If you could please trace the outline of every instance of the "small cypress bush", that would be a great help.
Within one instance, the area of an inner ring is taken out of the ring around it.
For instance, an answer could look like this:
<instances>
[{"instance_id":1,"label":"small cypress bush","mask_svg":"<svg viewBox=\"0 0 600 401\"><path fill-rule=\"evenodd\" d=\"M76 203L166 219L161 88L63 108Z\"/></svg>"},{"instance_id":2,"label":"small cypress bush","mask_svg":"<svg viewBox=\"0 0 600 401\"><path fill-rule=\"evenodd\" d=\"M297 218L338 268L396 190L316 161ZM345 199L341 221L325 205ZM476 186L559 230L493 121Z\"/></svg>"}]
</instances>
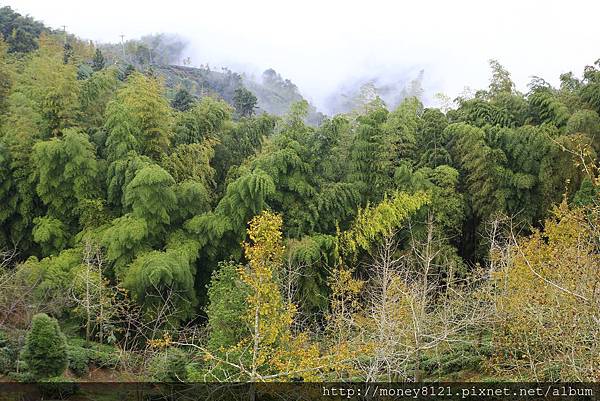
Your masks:
<instances>
[{"instance_id":1,"label":"small cypress bush","mask_svg":"<svg viewBox=\"0 0 600 401\"><path fill-rule=\"evenodd\" d=\"M89 372L89 361L88 350L84 348L69 345L67 349L68 359L68 367L76 376L81 377L85 375Z\"/></svg>"},{"instance_id":2,"label":"small cypress bush","mask_svg":"<svg viewBox=\"0 0 600 401\"><path fill-rule=\"evenodd\" d=\"M104 368L115 369L120 362L119 355L115 347L103 344L92 342L88 342L79 338L72 338L67 341L68 368L77 376L80 377L86 375L89 371L89 364L99 368Z\"/></svg>"},{"instance_id":3,"label":"small cypress bush","mask_svg":"<svg viewBox=\"0 0 600 401\"><path fill-rule=\"evenodd\" d=\"M15 349L15 343L14 345L4 331L0 331L0 374L7 374L14 370L18 353Z\"/></svg>"},{"instance_id":4,"label":"small cypress bush","mask_svg":"<svg viewBox=\"0 0 600 401\"><path fill-rule=\"evenodd\" d=\"M187 377L186 366L189 361L189 356L181 350L176 348L169 348L155 355L150 362L148 370L152 379L161 382L176 382L185 381Z\"/></svg>"},{"instance_id":5,"label":"small cypress bush","mask_svg":"<svg viewBox=\"0 0 600 401\"><path fill-rule=\"evenodd\" d=\"M66 338L60 329L57 320L52 318L42 313L34 316L32 320L32 325L30 330L27 335L21 358L27 365L28 371L36 378L46 378L60 376L64 372L68 364L67 347Z\"/></svg>"}]
</instances>

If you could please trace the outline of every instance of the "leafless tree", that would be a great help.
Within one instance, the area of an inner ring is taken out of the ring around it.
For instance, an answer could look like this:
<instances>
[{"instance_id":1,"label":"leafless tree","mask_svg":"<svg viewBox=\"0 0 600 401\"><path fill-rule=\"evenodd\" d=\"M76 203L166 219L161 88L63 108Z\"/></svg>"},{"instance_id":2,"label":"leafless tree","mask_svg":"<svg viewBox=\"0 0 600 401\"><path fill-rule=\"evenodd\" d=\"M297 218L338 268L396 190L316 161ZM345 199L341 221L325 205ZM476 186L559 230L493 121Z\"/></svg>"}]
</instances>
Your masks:
<instances>
[{"instance_id":1,"label":"leafless tree","mask_svg":"<svg viewBox=\"0 0 600 401\"><path fill-rule=\"evenodd\" d=\"M476 269L467 277L447 273L442 275L442 266L436 265L440 252L442 239L437 238L433 216L429 212L422 235L417 236L409 224L410 237L408 248L401 251L393 233L385 238L372 255L372 262L368 269L371 273L367 288L370 318L374 325L372 332L374 352L364 369L366 380L404 380L410 378L418 381L422 379L420 362L424 353L442 347L451 347L454 342L471 341L460 334L481 324L490 318L486 305L472 295L487 285L481 270Z\"/></svg>"}]
</instances>

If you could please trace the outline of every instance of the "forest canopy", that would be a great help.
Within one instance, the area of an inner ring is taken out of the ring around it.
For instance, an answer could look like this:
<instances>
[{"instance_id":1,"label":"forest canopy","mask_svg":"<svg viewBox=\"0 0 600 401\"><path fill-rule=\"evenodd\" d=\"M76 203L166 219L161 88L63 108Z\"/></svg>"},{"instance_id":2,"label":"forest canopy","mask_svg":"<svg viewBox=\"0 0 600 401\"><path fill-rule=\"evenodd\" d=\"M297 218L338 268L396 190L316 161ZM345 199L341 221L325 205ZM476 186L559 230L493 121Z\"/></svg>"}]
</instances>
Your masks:
<instances>
[{"instance_id":1,"label":"forest canopy","mask_svg":"<svg viewBox=\"0 0 600 401\"><path fill-rule=\"evenodd\" d=\"M23 381L76 377L94 380L91 367L111 372L116 380L196 381L485 380L600 380L600 306L598 165L600 148L600 60L583 68L583 75L561 74L558 88L536 77L525 94L517 90L508 70L492 59L489 86L442 109L425 107L419 96L406 96L392 108L367 87L346 113L316 118L316 110L297 94L297 87L270 69L263 77L265 88L245 87L239 77L223 83L221 97L217 91L192 93L185 85L169 83L157 70L181 70L170 65L181 44L172 38L145 36L138 46L153 46L153 62L126 63L111 46L98 46L66 33L54 31L5 7L0 10L0 352L0 377ZM257 107L258 91L282 86L295 101L277 116Z\"/></svg>"}]
</instances>

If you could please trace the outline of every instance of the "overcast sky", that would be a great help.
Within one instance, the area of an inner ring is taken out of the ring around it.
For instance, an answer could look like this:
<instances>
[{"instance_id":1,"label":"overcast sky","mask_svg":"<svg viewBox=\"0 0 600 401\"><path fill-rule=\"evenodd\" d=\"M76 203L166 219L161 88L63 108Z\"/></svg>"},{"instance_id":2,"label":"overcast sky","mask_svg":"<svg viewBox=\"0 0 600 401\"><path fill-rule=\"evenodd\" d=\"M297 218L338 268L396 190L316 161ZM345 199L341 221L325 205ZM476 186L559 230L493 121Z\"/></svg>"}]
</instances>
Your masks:
<instances>
[{"instance_id":1,"label":"overcast sky","mask_svg":"<svg viewBox=\"0 0 600 401\"><path fill-rule=\"evenodd\" d=\"M415 77L420 69L425 69L423 85L430 96L440 91L454 97L466 86L476 89L486 87L489 76L487 60L497 58L511 73L519 89L524 90L532 75L540 76L555 84L562 72L572 71L580 75L584 66L600 58L600 2L592 0L546 1L520 0L415 0L411 1L389 0L309 0L295 1L273 0L149 1L13 0L4 2L19 12L30 15L56 28L66 25L69 32L93 41L118 42L120 33L131 39L150 33L178 33L191 43L186 53L195 65L208 63L212 66L230 66L235 70L260 71L271 67L298 85L302 93L319 106L343 82L375 74Z\"/></svg>"}]
</instances>

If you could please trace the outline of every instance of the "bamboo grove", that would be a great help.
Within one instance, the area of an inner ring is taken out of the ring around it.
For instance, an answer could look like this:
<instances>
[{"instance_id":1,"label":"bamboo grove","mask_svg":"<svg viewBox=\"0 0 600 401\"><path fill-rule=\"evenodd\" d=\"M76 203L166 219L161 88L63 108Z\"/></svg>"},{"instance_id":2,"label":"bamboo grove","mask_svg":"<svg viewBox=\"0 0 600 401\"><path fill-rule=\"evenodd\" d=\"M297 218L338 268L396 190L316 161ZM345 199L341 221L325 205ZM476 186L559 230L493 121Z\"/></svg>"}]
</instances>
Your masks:
<instances>
[{"instance_id":1,"label":"bamboo grove","mask_svg":"<svg viewBox=\"0 0 600 401\"><path fill-rule=\"evenodd\" d=\"M600 147L600 63L585 67L581 77L564 73L557 88L536 77L526 93L517 92L508 72L493 60L489 87L440 108L425 108L418 98L408 97L391 110L374 93L364 97L352 112L325 118L318 126L306 124L309 103L298 101L283 115L254 114L252 96L240 88L233 106L211 94L198 99L180 88L169 88L150 68L137 68L118 62L109 65L94 45L41 28L25 39L5 33L0 49L0 374L15 380L44 380L69 375L77 380L94 380L97 371L110 371L116 380L194 381L463 380L600 380L600 320L597 164Z\"/></svg>"}]
</instances>

